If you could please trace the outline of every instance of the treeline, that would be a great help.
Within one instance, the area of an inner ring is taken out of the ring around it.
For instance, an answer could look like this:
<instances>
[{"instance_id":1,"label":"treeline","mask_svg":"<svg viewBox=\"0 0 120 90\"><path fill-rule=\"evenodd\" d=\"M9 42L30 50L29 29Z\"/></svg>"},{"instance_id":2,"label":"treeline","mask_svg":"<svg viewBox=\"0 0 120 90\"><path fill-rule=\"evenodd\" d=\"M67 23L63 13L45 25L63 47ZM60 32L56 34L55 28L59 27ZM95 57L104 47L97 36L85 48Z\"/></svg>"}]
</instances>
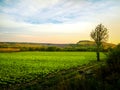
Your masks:
<instances>
[{"instance_id":1,"label":"treeline","mask_svg":"<svg viewBox=\"0 0 120 90\"><path fill-rule=\"evenodd\" d=\"M63 49L59 47L52 46L46 47L48 46L43 46L41 47L20 47L20 51L62 51Z\"/></svg>"},{"instance_id":2,"label":"treeline","mask_svg":"<svg viewBox=\"0 0 120 90\"><path fill-rule=\"evenodd\" d=\"M26 51L95 51L96 49L96 47L92 46L77 46L73 45L75 46L62 47L64 48L60 47L52 46L47 46L33 47L0 47L0 52L9 52L12 51L10 52L14 51L12 52ZM105 52L109 50L110 49L112 48L110 47L106 49L102 48L101 47L101 51L104 51Z\"/></svg>"},{"instance_id":3,"label":"treeline","mask_svg":"<svg viewBox=\"0 0 120 90\"><path fill-rule=\"evenodd\" d=\"M27 51L95 51L96 49L96 48L95 44L89 44L90 42L87 44L84 43L86 42L82 43L76 44L71 44L63 45L65 44L59 45L45 44L45 45L33 43L32 44L30 43L0 43L0 52L12 52ZM105 46L101 47L101 51L104 51L105 52L111 49L112 47L107 45L103 45Z\"/></svg>"},{"instance_id":4,"label":"treeline","mask_svg":"<svg viewBox=\"0 0 120 90\"><path fill-rule=\"evenodd\" d=\"M49 47L45 46L47 47L22 47L21 46L20 51L95 51L95 48L93 47L67 47L63 48L54 46L47 46Z\"/></svg>"}]
</instances>

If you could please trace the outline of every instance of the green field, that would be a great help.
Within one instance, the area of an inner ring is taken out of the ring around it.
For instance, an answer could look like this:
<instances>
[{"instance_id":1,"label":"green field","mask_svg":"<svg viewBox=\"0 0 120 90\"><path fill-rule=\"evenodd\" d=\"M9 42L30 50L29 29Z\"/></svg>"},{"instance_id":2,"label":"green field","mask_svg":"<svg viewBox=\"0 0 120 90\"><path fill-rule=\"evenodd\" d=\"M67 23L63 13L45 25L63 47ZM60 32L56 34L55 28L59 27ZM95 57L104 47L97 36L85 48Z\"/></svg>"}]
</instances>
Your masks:
<instances>
[{"instance_id":1,"label":"green field","mask_svg":"<svg viewBox=\"0 0 120 90\"><path fill-rule=\"evenodd\" d=\"M29 82L34 79L38 77L45 77L47 74L52 73L57 73L58 71L68 69L74 67L80 66L86 64L87 64L92 61L96 61L96 53L94 52L16 52L12 53L0 53L0 85L11 84L25 82ZM104 54L101 53L101 59L103 59L105 58Z\"/></svg>"}]
</instances>

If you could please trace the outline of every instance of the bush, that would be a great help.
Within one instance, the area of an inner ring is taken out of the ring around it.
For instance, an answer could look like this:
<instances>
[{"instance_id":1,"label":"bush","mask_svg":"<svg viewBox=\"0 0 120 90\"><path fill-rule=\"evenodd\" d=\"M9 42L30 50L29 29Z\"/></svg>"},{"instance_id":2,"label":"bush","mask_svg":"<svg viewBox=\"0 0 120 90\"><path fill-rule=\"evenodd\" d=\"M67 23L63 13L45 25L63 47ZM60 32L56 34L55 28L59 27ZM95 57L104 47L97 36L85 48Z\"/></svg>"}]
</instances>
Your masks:
<instances>
[{"instance_id":1,"label":"bush","mask_svg":"<svg viewBox=\"0 0 120 90\"><path fill-rule=\"evenodd\" d=\"M120 90L120 44L118 45L114 48L113 49L111 48L108 53L107 56L107 63L106 61L107 64L106 65L101 67L97 72L97 76L100 80L101 81L101 85L106 89L104 90Z\"/></svg>"},{"instance_id":2,"label":"bush","mask_svg":"<svg viewBox=\"0 0 120 90\"><path fill-rule=\"evenodd\" d=\"M61 50L57 47L53 46L49 46L46 50L47 51L58 51Z\"/></svg>"},{"instance_id":3,"label":"bush","mask_svg":"<svg viewBox=\"0 0 120 90\"><path fill-rule=\"evenodd\" d=\"M117 45L117 46L109 51L107 55L107 63L109 67L115 69L115 70L119 69L120 71L120 44Z\"/></svg>"}]
</instances>

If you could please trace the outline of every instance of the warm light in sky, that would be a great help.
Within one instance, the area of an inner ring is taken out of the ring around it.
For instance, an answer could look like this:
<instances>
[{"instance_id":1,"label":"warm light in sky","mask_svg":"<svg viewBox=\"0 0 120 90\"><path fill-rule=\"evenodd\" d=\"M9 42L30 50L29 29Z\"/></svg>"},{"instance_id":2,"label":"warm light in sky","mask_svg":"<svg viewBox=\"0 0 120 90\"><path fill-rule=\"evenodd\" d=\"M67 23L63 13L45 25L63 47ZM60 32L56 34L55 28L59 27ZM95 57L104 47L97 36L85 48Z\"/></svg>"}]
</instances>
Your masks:
<instances>
[{"instance_id":1,"label":"warm light in sky","mask_svg":"<svg viewBox=\"0 0 120 90\"><path fill-rule=\"evenodd\" d=\"M90 33L97 25L101 23L107 27L109 31L109 42L116 43L120 43L120 0L0 0L0 42L28 42L49 43L75 43L79 41L80 40L90 40Z\"/></svg>"}]
</instances>

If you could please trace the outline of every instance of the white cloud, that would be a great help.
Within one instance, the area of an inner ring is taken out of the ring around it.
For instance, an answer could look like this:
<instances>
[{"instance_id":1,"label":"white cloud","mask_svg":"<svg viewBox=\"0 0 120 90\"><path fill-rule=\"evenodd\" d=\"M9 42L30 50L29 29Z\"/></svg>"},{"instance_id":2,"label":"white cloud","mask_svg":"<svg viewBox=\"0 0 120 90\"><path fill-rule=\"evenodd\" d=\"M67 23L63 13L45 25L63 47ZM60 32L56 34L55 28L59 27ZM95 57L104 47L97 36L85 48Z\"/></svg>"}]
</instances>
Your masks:
<instances>
[{"instance_id":1,"label":"white cloud","mask_svg":"<svg viewBox=\"0 0 120 90\"><path fill-rule=\"evenodd\" d=\"M15 0L9 0L12 1L10 2L7 1L5 2L9 4L8 5L12 3L11 2L16 2L14 3L16 4L13 3L13 6L4 7L3 6L2 11L6 13L14 14L22 16L28 16L32 15L37 12L43 8L53 5L59 1L57 0L50 0L52 1L44 0L45 1L41 0L21 0L17 2L13 1Z\"/></svg>"},{"instance_id":2,"label":"white cloud","mask_svg":"<svg viewBox=\"0 0 120 90\"><path fill-rule=\"evenodd\" d=\"M104 15L116 15L115 9L112 8L118 7L118 5L116 6L112 0L108 1L98 1L95 3L94 3L89 0L90 1L84 0L50 0L52 1L46 0L20 0L19 2L15 2L14 5L9 7L10 6L0 7L2 8L1 10L6 14L12 16L14 20L26 22L35 24L44 23L63 23L78 22L85 21L89 22L93 21L97 19L101 20L102 19L101 18L105 17L104 18L109 17ZM8 5L10 3L9 1ZM112 14L110 13L113 12ZM113 7L112 5L113 3Z\"/></svg>"},{"instance_id":3,"label":"white cloud","mask_svg":"<svg viewBox=\"0 0 120 90\"><path fill-rule=\"evenodd\" d=\"M15 34L25 38L25 36L28 37L34 38L40 36L42 36L38 38L51 38L51 39L53 42L52 37L54 39L55 37L64 39L65 36L71 38L69 37L70 35L73 39L75 37L74 35L82 34L88 38L89 38L89 35L88 35L91 30L95 28L95 27L98 23L102 23L108 26L108 28L110 24L112 29L116 28L114 26L118 27L119 28L114 31L116 31L119 29L120 17L120 12L119 1L117 4L116 1L111 0L107 1L102 0L94 2L91 0L20 0L19 2L15 0L4 0L6 1L6 5L0 6L0 33L8 36L11 35L10 37L15 36L16 38ZM78 37L77 35L76 38L73 40L79 40L77 39ZM1 35L0 38L2 37ZM68 41L70 40L65 40Z\"/></svg>"},{"instance_id":4,"label":"white cloud","mask_svg":"<svg viewBox=\"0 0 120 90\"><path fill-rule=\"evenodd\" d=\"M65 24L67 23L57 24L51 24L53 23L49 24L50 23L46 24L31 24L23 22L19 22L11 20L9 17L2 15L4 16L0 16L1 18L0 26L1 28L5 28L9 29L6 31L11 32L12 30L10 29L13 29L13 32L17 32L15 31L19 29L21 31L25 32L24 30L28 31L29 32L33 32L31 33L35 32L39 32L37 33L41 32L58 33L63 33L61 32L66 33L71 33L75 32L76 33L85 32L88 28L85 26L91 26L91 23L86 23L88 22L84 23L84 22L79 23L81 22L77 23L73 23Z\"/></svg>"}]
</instances>

